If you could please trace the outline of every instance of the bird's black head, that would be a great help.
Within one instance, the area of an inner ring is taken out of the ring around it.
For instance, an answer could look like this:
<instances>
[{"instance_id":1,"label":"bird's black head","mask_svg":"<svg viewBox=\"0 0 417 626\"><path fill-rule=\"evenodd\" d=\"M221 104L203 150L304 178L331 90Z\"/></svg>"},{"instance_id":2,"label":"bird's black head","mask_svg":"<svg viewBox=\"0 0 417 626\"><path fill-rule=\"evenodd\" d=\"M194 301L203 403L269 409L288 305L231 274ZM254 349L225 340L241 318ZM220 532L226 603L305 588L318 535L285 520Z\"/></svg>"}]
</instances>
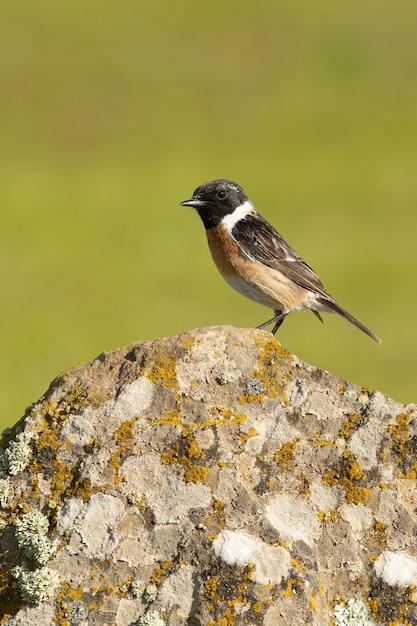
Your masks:
<instances>
[{"instance_id":1,"label":"bird's black head","mask_svg":"<svg viewBox=\"0 0 417 626\"><path fill-rule=\"evenodd\" d=\"M248 198L243 190L238 184L226 179L216 179L200 186L195 190L192 199L179 203L183 206L190 206L195 208L199 214L207 230L218 225L226 215L233 213L236 208L248 201Z\"/></svg>"}]
</instances>

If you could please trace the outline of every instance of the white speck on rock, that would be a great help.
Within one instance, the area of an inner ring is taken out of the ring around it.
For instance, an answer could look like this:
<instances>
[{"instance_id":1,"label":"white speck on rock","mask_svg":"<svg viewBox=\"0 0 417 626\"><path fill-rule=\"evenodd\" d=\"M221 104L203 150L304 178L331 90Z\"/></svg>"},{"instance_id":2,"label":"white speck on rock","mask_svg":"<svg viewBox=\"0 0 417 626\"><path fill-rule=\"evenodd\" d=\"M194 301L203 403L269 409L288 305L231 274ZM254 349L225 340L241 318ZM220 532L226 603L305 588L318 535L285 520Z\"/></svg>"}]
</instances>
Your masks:
<instances>
[{"instance_id":1,"label":"white speck on rock","mask_svg":"<svg viewBox=\"0 0 417 626\"><path fill-rule=\"evenodd\" d=\"M87 407L79 413L69 418L62 430L62 437L73 440L76 438L79 444L84 445L96 437L107 436L107 433L113 431L123 422L134 418L141 414L148 406L152 399L153 391L155 386L148 380L142 377L136 380L122 389L116 400L110 400L98 409ZM98 422L96 416L98 412L103 416Z\"/></svg>"},{"instance_id":2,"label":"white speck on rock","mask_svg":"<svg viewBox=\"0 0 417 626\"><path fill-rule=\"evenodd\" d=\"M146 504L153 510L157 524L173 524L178 523L187 516L191 509L208 506L211 501L211 492L204 484L186 483L181 477L167 473L167 468L160 461L157 455L131 455L122 465L123 474L126 475L129 492L134 490L147 495Z\"/></svg>"},{"instance_id":3,"label":"white speck on rock","mask_svg":"<svg viewBox=\"0 0 417 626\"><path fill-rule=\"evenodd\" d=\"M171 615L175 615L179 623L187 623L190 618L190 614L193 604L193 598L194 584L193 579L195 575L195 569L187 565L185 565L176 572L171 575L162 585L158 598L162 605L169 610Z\"/></svg>"},{"instance_id":4,"label":"white speck on rock","mask_svg":"<svg viewBox=\"0 0 417 626\"><path fill-rule=\"evenodd\" d=\"M284 577L288 574L290 567L290 557L288 552L284 548L277 546L270 546L259 539L244 532L225 530L219 536L213 543L213 547L217 556L230 565L244 566L251 563L255 566L254 579L261 584L279 584Z\"/></svg>"},{"instance_id":5,"label":"white speck on rock","mask_svg":"<svg viewBox=\"0 0 417 626\"><path fill-rule=\"evenodd\" d=\"M36 605L26 605L17 615L8 617L4 623L4 626L26 626L29 624L35 625L44 624L53 624L53 618L55 614L55 607L50 604L43 603Z\"/></svg>"},{"instance_id":6,"label":"white speck on rock","mask_svg":"<svg viewBox=\"0 0 417 626\"><path fill-rule=\"evenodd\" d=\"M408 587L410 584L417 585L417 559L403 552L396 552L386 551L381 554L379 559L375 561L374 568L376 575L386 583L391 586Z\"/></svg>"},{"instance_id":7,"label":"white speck on rock","mask_svg":"<svg viewBox=\"0 0 417 626\"><path fill-rule=\"evenodd\" d=\"M365 505L347 504L340 505L340 512L341 518L348 522L356 536L360 537L364 535L365 531L371 527L373 520L372 512Z\"/></svg>"},{"instance_id":8,"label":"white speck on rock","mask_svg":"<svg viewBox=\"0 0 417 626\"><path fill-rule=\"evenodd\" d=\"M121 598L120 601L115 618L115 626L131 626L137 622L139 610L136 601L128 598Z\"/></svg>"},{"instance_id":9,"label":"white speck on rock","mask_svg":"<svg viewBox=\"0 0 417 626\"><path fill-rule=\"evenodd\" d=\"M298 499L294 499L292 495L283 493L271 499L266 508L266 517L275 529L278 530L284 540L292 541L302 540L312 546L320 533L320 522L316 511L308 502Z\"/></svg>"},{"instance_id":10,"label":"white speck on rock","mask_svg":"<svg viewBox=\"0 0 417 626\"><path fill-rule=\"evenodd\" d=\"M118 539L113 532L113 528L123 515L124 507L121 501L117 498L101 493L97 493L92 495L84 514L79 523L75 523L75 528L79 533L86 547L86 552L88 556L98 558L103 558L111 554L118 543Z\"/></svg>"},{"instance_id":11,"label":"white speck on rock","mask_svg":"<svg viewBox=\"0 0 417 626\"><path fill-rule=\"evenodd\" d=\"M75 521L81 512L85 510L86 506L80 498L73 498L66 501L60 509L58 514L57 521L57 529L60 534L64 534L66 531L70 530L73 526Z\"/></svg>"}]
</instances>

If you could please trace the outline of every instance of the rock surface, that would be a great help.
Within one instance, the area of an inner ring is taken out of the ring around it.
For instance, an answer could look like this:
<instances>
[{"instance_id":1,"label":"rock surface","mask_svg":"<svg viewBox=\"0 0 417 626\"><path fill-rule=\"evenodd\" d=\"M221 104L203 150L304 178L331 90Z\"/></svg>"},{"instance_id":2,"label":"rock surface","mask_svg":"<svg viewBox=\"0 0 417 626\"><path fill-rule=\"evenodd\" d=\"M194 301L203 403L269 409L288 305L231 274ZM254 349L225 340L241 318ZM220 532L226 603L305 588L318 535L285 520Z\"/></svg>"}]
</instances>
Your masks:
<instances>
[{"instance_id":1,"label":"rock surface","mask_svg":"<svg viewBox=\"0 0 417 626\"><path fill-rule=\"evenodd\" d=\"M99 356L93 362L71 369L53 381L47 393L3 439L0 466L0 624L17 625L218 626L248 625L283 626L356 626L417 624L417 455L417 407L400 405L382 394L358 387L328 373L305 364L286 351L268 332L220 327L191 331L177 337L137 343Z\"/></svg>"}]
</instances>

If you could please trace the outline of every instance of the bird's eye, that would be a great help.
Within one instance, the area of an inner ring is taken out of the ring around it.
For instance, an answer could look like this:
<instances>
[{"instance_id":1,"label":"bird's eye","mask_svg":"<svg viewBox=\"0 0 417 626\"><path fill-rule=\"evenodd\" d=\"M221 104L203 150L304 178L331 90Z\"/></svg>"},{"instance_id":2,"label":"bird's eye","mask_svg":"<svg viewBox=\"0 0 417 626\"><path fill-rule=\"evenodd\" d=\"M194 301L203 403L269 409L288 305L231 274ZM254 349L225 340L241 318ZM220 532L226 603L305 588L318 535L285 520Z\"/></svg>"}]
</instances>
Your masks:
<instances>
[{"instance_id":1,"label":"bird's eye","mask_svg":"<svg viewBox=\"0 0 417 626\"><path fill-rule=\"evenodd\" d=\"M224 199L226 196L226 192L223 190L218 190L216 194L217 198L220 199Z\"/></svg>"}]
</instances>

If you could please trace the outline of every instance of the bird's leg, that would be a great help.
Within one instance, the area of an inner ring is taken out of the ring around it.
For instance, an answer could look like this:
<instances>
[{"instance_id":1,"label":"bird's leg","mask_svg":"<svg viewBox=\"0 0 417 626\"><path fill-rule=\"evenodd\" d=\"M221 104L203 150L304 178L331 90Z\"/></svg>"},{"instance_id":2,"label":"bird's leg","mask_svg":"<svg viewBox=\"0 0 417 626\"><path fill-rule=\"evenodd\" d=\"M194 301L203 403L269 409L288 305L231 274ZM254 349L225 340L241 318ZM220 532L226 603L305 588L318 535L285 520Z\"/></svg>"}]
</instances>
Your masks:
<instances>
[{"instance_id":1,"label":"bird's leg","mask_svg":"<svg viewBox=\"0 0 417 626\"><path fill-rule=\"evenodd\" d=\"M263 323L256 328L261 329L273 323L275 323L275 324L271 332L274 335L284 320L288 313L284 313L280 311L274 311L275 315L273 318L264 323Z\"/></svg>"},{"instance_id":2,"label":"bird's leg","mask_svg":"<svg viewBox=\"0 0 417 626\"><path fill-rule=\"evenodd\" d=\"M275 318L275 324L271 332L274 335L283 322L286 316L286 314L281 314Z\"/></svg>"}]
</instances>

